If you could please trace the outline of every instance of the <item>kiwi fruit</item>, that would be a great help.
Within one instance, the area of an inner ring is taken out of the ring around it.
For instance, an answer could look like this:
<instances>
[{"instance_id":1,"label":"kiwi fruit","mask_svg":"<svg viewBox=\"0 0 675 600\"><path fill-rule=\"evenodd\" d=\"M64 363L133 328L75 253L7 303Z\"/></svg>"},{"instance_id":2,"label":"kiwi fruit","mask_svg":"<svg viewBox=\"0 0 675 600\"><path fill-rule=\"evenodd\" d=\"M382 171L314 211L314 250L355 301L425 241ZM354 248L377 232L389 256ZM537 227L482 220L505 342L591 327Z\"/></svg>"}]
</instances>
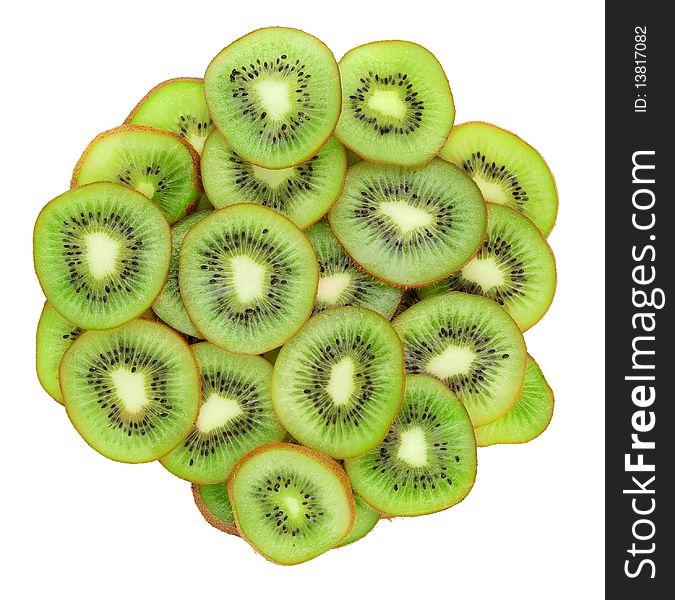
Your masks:
<instances>
[{"instance_id":1,"label":"kiwi fruit","mask_svg":"<svg viewBox=\"0 0 675 600\"><path fill-rule=\"evenodd\" d=\"M228 494L226 483L204 484L198 484L192 483L192 489L193 497L196 505L202 515L207 522L215 528L228 534L238 536L240 536L234 521L234 517Z\"/></svg>"},{"instance_id":2,"label":"kiwi fruit","mask_svg":"<svg viewBox=\"0 0 675 600\"><path fill-rule=\"evenodd\" d=\"M148 309L162 287L168 271L171 252L170 230L162 212L142 194L119 184L100 182L78 187L59 196L47 204L38 216L34 229L33 248L36 273L48 301L64 319L83 329L104 329L117 326L138 316Z\"/></svg>"},{"instance_id":3,"label":"kiwi fruit","mask_svg":"<svg viewBox=\"0 0 675 600\"><path fill-rule=\"evenodd\" d=\"M162 457L179 444L192 427L198 415L200 403L200 379L196 360L189 346L178 333L158 323L137 319L116 328L103 331L86 331L77 338L64 354L59 371L59 378L67 413L75 428L89 445L101 454L113 460L129 463L148 462Z\"/></svg>"},{"instance_id":4,"label":"kiwi fruit","mask_svg":"<svg viewBox=\"0 0 675 600\"><path fill-rule=\"evenodd\" d=\"M215 208L209 199L207 194L203 193L200 197L197 203L195 208L195 212L201 212L207 210L212 210Z\"/></svg>"},{"instance_id":5,"label":"kiwi fruit","mask_svg":"<svg viewBox=\"0 0 675 600\"><path fill-rule=\"evenodd\" d=\"M423 164L436 155L446 141L454 121L455 110L449 83L442 67L433 54L421 46L407 41L384 41L365 44L349 51L339 62L342 90L342 109L335 135L357 155L369 161L409 166Z\"/></svg>"},{"instance_id":6,"label":"kiwi fruit","mask_svg":"<svg viewBox=\"0 0 675 600\"><path fill-rule=\"evenodd\" d=\"M473 423L477 427L493 421L505 414L515 403L522 387L527 357L522 333L508 313L497 303L484 297L460 292L449 292L422 300L401 314L392 323L404 345L406 372L413 374L422 373L432 375L447 385L465 405Z\"/></svg>"},{"instance_id":7,"label":"kiwi fruit","mask_svg":"<svg viewBox=\"0 0 675 600\"><path fill-rule=\"evenodd\" d=\"M152 308L159 318L171 327L183 333L199 339L201 335L190 320L186 311L181 297L178 273L179 253L182 242L190 228L203 219L211 212L207 210L189 215L171 227L172 253L169 271L164 287L153 303Z\"/></svg>"},{"instance_id":8,"label":"kiwi fruit","mask_svg":"<svg viewBox=\"0 0 675 600\"><path fill-rule=\"evenodd\" d=\"M406 310L415 304L419 301L417 290L411 288L404 291L397 307L392 318L392 320L397 317ZM424 287L419 289L425 289Z\"/></svg>"},{"instance_id":9,"label":"kiwi fruit","mask_svg":"<svg viewBox=\"0 0 675 600\"><path fill-rule=\"evenodd\" d=\"M465 264L480 246L486 229L486 208L479 188L458 168L438 158L420 167L385 166L362 162L349 169L343 193L329 213L329 223L335 235L350 256L368 272L375 277L391 284L403 287L415 287L442 279Z\"/></svg>"},{"instance_id":10,"label":"kiwi fruit","mask_svg":"<svg viewBox=\"0 0 675 600\"><path fill-rule=\"evenodd\" d=\"M137 104L125 121L126 124L139 125L144 125L172 132L184 138L194 149L197 153L201 153L205 140L213 128L212 121L205 101L203 78L175 78L160 83L148 92Z\"/></svg>"},{"instance_id":11,"label":"kiwi fruit","mask_svg":"<svg viewBox=\"0 0 675 600\"><path fill-rule=\"evenodd\" d=\"M544 236L548 236L554 225L557 213L558 197L555 181L547 164L538 152L515 134L491 124L482 122L468 122L454 128L440 154L442 158L459 166L476 182L488 202L507 205L523 213L535 223Z\"/></svg>"},{"instance_id":12,"label":"kiwi fruit","mask_svg":"<svg viewBox=\"0 0 675 600\"><path fill-rule=\"evenodd\" d=\"M347 161L348 167L350 167L359 162L362 160L360 157L353 152L351 150L347 149Z\"/></svg>"},{"instance_id":13,"label":"kiwi fruit","mask_svg":"<svg viewBox=\"0 0 675 600\"><path fill-rule=\"evenodd\" d=\"M544 376L542 370L532 357L528 355L523 387L518 399L512 408L504 415L495 421L475 429L476 442L478 446L489 446L495 444L515 444L528 442L539 436L548 426L552 418L554 405L554 395Z\"/></svg>"},{"instance_id":14,"label":"kiwi fruit","mask_svg":"<svg viewBox=\"0 0 675 600\"><path fill-rule=\"evenodd\" d=\"M339 116L341 103L340 78L337 64L330 50L317 38L296 29L272 27L255 31L235 41L220 52L208 66L204 79L206 99L214 124L239 156L257 165L270 169L280 169L300 164L315 155L333 133Z\"/></svg>"},{"instance_id":15,"label":"kiwi fruit","mask_svg":"<svg viewBox=\"0 0 675 600\"><path fill-rule=\"evenodd\" d=\"M304 229L325 215L342 190L347 168L346 154L343 146L334 138L330 138L326 145L306 161L296 166L283 169L266 169L241 158L227 143L217 130L208 137L201 160L203 183L212 203L218 208L244 202L260 204L284 214L300 228Z\"/></svg>"},{"instance_id":16,"label":"kiwi fruit","mask_svg":"<svg viewBox=\"0 0 675 600\"><path fill-rule=\"evenodd\" d=\"M345 306L361 306L376 311L387 319L391 318L402 296L401 290L375 280L354 263L344 250L333 234L327 222L320 221L307 230L306 234L316 251L320 273L315 308L316 313L330 307Z\"/></svg>"},{"instance_id":17,"label":"kiwi fruit","mask_svg":"<svg viewBox=\"0 0 675 600\"><path fill-rule=\"evenodd\" d=\"M366 454L345 461L345 468L355 493L360 496L372 507L390 516L411 516L431 513L446 509L463 500L470 491L475 480L477 464L475 440L471 421L462 403L450 390L434 378L424 375L411 375L407 378L405 398L399 414L381 444Z\"/></svg>"},{"instance_id":18,"label":"kiwi fruit","mask_svg":"<svg viewBox=\"0 0 675 600\"><path fill-rule=\"evenodd\" d=\"M339 546L346 546L360 540L368 534L373 529L380 519L380 514L366 503L363 499L354 494L355 512L355 518L354 525L350 533L342 542Z\"/></svg>"},{"instance_id":19,"label":"kiwi fruit","mask_svg":"<svg viewBox=\"0 0 675 600\"><path fill-rule=\"evenodd\" d=\"M487 235L476 255L460 270L441 282L419 290L419 296L424 297L449 291L459 291L482 295L495 301L505 308L524 332L542 318L552 302L556 285L556 269L554 256L549 246L537 227L524 215L504 205L490 204L488 208L488 224Z\"/></svg>"},{"instance_id":20,"label":"kiwi fruit","mask_svg":"<svg viewBox=\"0 0 675 600\"><path fill-rule=\"evenodd\" d=\"M281 345L297 331L312 313L318 282L318 268L315 253L305 235L287 218L269 208L253 204L237 204L214 212L192 227L183 240L179 261L179 279L181 294L187 313L197 329L207 340L227 350L249 354L261 354Z\"/></svg>"},{"instance_id":21,"label":"kiwi fruit","mask_svg":"<svg viewBox=\"0 0 675 600\"><path fill-rule=\"evenodd\" d=\"M376 312L358 307L341 307L326 310L314 316L282 348L275 363L272 380L272 400L275 411L287 431L301 443L336 458L353 457L368 451L383 439L401 404L404 384L403 367L403 354L398 337L389 322Z\"/></svg>"},{"instance_id":22,"label":"kiwi fruit","mask_svg":"<svg viewBox=\"0 0 675 600\"><path fill-rule=\"evenodd\" d=\"M140 192L154 201L162 210L169 223L177 222L195 205L202 193L198 156L194 149L180 136L169 132L138 125L123 125L100 134L89 144L76 164L71 181L71 188L104 180L125 185Z\"/></svg>"},{"instance_id":23,"label":"kiwi fruit","mask_svg":"<svg viewBox=\"0 0 675 600\"><path fill-rule=\"evenodd\" d=\"M262 444L284 440L285 432L273 412L270 394L270 383L273 367L262 357L230 353L206 342L190 346L198 362L201 376L202 403L196 422L181 444L160 460L164 467L177 476L196 483L218 483L226 480L235 464L243 455Z\"/></svg>"},{"instance_id":24,"label":"kiwi fruit","mask_svg":"<svg viewBox=\"0 0 675 600\"><path fill-rule=\"evenodd\" d=\"M259 447L247 455L236 466L228 482L229 495L238 529L255 550L273 562L289 565L307 561L338 545L352 531L355 515L354 500L349 482L342 468L330 458L308 448L286 443L278 443Z\"/></svg>"},{"instance_id":25,"label":"kiwi fruit","mask_svg":"<svg viewBox=\"0 0 675 600\"><path fill-rule=\"evenodd\" d=\"M36 336L36 367L38 378L43 388L53 399L62 404L63 400L60 388L58 375L59 365L63 355L68 348L84 330L64 319L47 300L44 305L38 324Z\"/></svg>"}]
</instances>

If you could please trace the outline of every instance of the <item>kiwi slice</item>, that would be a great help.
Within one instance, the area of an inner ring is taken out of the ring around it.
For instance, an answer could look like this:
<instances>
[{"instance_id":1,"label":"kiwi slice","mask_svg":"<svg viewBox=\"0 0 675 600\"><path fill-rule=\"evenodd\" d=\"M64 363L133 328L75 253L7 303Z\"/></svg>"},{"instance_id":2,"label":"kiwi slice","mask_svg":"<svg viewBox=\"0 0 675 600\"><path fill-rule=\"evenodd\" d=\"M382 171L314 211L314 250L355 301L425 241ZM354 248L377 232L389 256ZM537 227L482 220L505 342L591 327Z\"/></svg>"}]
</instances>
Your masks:
<instances>
[{"instance_id":1,"label":"kiwi slice","mask_svg":"<svg viewBox=\"0 0 675 600\"><path fill-rule=\"evenodd\" d=\"M205 146L201 163L204 186L213 204L219 208L242 202L256 203L273 209L285 215L299 227L303 229L319 219L327 212L342 190L347 167L346 154L343 146L335 138L331 138L315 155L297 166L283 169L266 169L243 159L233 150L218 131L214 131L209 137Z\"/></svg>"},{"instance_id":2,"label":"kiwi slice","mask_svg":"<svg viewBox=\"0 0 675 600\"><path fill-rule=\"evenodd\" d=\"M351 260L333 234L327 222L321 220L305 232L317 254L320 275L315 310L319 311L336 306L360 306L372 309L388 319L392 317L402 295L401 290L377 281L366 273Z\"/></svg>"},{"instance_id":3,"label":"kiwi slice","mask_svg":"<svg viewBox=\"0 0 675 600\"><path fill-rule=\"evenodd\" d=\"M538 437L548 426L553 415L554 401L553 393L545 378L541 369L532 357L528 355L523 388L518 399L512 408L503 416L491 423L475 429L476 440L478 446L489 446L495 444L503 444L526 443Z\"/></svg>"},{"instance_id":4,"label":"kiwi slice","mask_svg":"<svg viewBox=\"0 0 675 600\"><path fill-rule=\"evenodd\" d=\"M486 228L486 208L479 189L460 169L438 158L421 167L404 167L376 165L365 161L350 168L342 195L328 215L332 230L349 255L373 276L393 285L415 287L444 278L467 262L480 246Z\"/></svg>"},{"instance_id":5,"label":"kiwi slice","mask_svg":"<svg viewBox=\"0 0 675 600\"><path fill-rule=\"evenodd\" d=\"M434 376L445 383L463 402L476 427L492 422L507 412L518 398L523 382L527 355L522 334L516 323L500 305L484 297L458 292L450 292L420 301L394 320L393 325L403 342L407 373L425 373Z\"/></svg>"},{"instance_id":6,"label":"kiwi slice","mask_svg":"<svg viewBox=\"0 0 675 600\"><path fill-rule=\"evenodd\" d=\"M193 426L199 410L200 400L200 377L195 358L188 345L179 334L158 323L137 319L117 328L101 331L87 331L81 334L64 354L59 371L60 383L68 415L78 432L91 447L110 459L128 463L148 462L160 458L179 444Z\"/></svg>"},{"instance_id":7,"label":"kiwi slice","mask_svg":"<svg viewBox=\"0 0 675 600\"><path fill-rule=\"evenodd\" d=\"M213 527L231 535L239 536L234 519L232 508L229 499L226 483L204 484L198 484L192 483L192 491L195 503L203 517Z\"/></svg>"},{"instance_id":8,"label":"kiwi slice","mask_svg":"<svg viewBox=\"0 0 675 600\"><path fill-rule=\"evenodd\" d=\"M272 399L275 410L285 428L299 442L336 458L353 457L368 451L383 439L401 404L404 383L403 370L403 355L399 339L389 322L373 311L358 307L341 307L326 310L311 318L301 330L283 346L275 362L272 383Z\"/></svg>"},{"instance_id":9,"label":"kiwi slice","mask_svg":"<svg viewBox=\"0 0 675 600\"><path fill-rule=\"evenodd\" d=\"M62 317L49 302L45 302L38 324L36 338L36 367L38 378L44 390L59 403L64 403L59 383L58 372L62 356L83 330Z\"/></svg>"},{"instance_id":10,"label":"kiwi slice","mask_svg":"<svg viewBox=\"0 0 675 600\"><path fill-rule=\"evenodd\" d=\"M273 412L270 394L272 367L269 362L260 357L230 353L208 343L200 343L190 346L197 359L201 375L202 404L197 421L181 445L161 459L163 466L179 477L196 483L215 483L225 481L237 461L245 454L261 444L284 440L285 433Z\"/></svg>"},{"instance_id":11,"label":"kiwi slice","mask_svg":"<svg viewBox=\"0 0 675 600\"><path fill-rule=\"evenodd\" d=\"M479 186L485 198L489 202L507 205L523 213L533 221L546 237L554 226L557 213L558 201L557 189L550 169L539 153L532 147L514 134L489 123L479 122L469 122L455 127L449 137L447 143L440 153L441 157L463 168Z\"/></svg>"},{"instance_id":12,"label":"kiwi slice","mask_svg":"<svg viewBox=\"0 0 675 600\"><path fill-rule=\"evenodd\" d=\"M355 506L349 482L343 470L335 461L315 451L297 445L278 443L259 447L241 460L235 468L229 480L229 495L239 532L257 551L270 560L282 564L297 564L311 559L339 544L351 531L354 521Z\"/></svg>"},{"instance_id":13,"label":"kiwi slice","mask_svg":"<svg viewBox=\"0 0 675 600\"><path fill-rule=\"evenodd\" d=\"M105 329L119 325L140 315L148 309L162 287L168 271L171 251L170 228L158 207L141 194L123 185L102 182L79 187L63 194L50 202L43 208L35 224L33 244L36 273L46 297L56 310L67 320L83 329Z\"/></svg>"},{"instance_id":14,"label":"kiwi slice","mask_svg":"<svg viewBox=\"0 0 675 600\"><path fill-rule=\"evenodd\" d=\"M199 158L193 148L181 137L169 132L138 125L123 125L100 134L88 145L76 165L72 176L71 188L98 181L107 181L124 184L142 193L158 204L171 224L181 219L198 200L202 192L199 170Z\"/></svg>"},{"instance_id":15,"label":"kiwi slice","mask_svg":"<svg viewBox=\"0 0 675 600\"><path fill-rule=\"evenodd\" d=\"M172 254L168 277L162 290L153 303L152 308L159 318L171 327L183 333L199 339L201 335L190 320L186 311L181 297L178 273L179 253L182 242L189 230L208 215L212 211L200 211L183 219L171 227Z\"/></svg>"},{"instance_id":16,"label":"kiwi slice","mask_svg":"<svg viewBox=\"0 0 675 600\"><path fill-rule=\"evenodd\" d=\"M255 204L238 204L214 212L192 228L183 240L179 262L179 278L181 294L190 319L206 339L227 350L249 354L261 354L281 345L299 329L312 312L318 283L318 268L315 253L305 235L287 218L270 209Z\"/></svg>"},{"instance_id":17,"label":"kiwi slice","mask_svg":"<svg viewBox=\"0 0 675 600\"><path fill-rule=\"evenodd\" d=\"M342 87L342 112L336 130L337 137L353 152L369 161L406 165L418 165L426 162L436 155L447 139L454 120L455 110L449 83L442 67L432 53L415 43L404 41L383 41L365 44L349 51L339 62Z\"/></svg>"},{"instance_id":18,"label":"kiwi slice","mask_svg":"<svg viewBox=\"0 0 675 600\"><path fill-rule=\"evenodd\" d=\"M471 489L475 480L477 464L476 447L471 421L463 405L451 391L435 379L425 375L411 375L407 377L405 397L400 413L380 445L363 456L345 461L345 468L355 492L374 508L390 516L411 516L432 513L451 507L464 499Z\"/></svg>"},{"instance_id":19,"label":"kiwi slice","mask_svg":"<svg viewBox=\"0 0 675 600\"><path fill-rule=\"evenodd\" d=\"M339 546L346 546L360 540L368 534L376 525L380 518L380 514L366 503L363 499L354 494L355 512L355 518L354 525L349 535L343 541Z\"/></svg>"},{"instance_id":20,"label":"kiwi slice","mask_svg":"<svg viewBox=\"0 0 675 600\"><path fill-rule=\"evenodd\" d=\"M197 153L201 153L205 141L208 135L213 128L212 123L205 100L203 78L175 78L160 83L147 93L130 113L125 122L128 124L145 125L172 132L187 140Z\"/></svg>"},{"instance_id":21,"label":"kiwi slice","mask_svg":"<svg viewBox=\"0 0 675 600\"><path fill-rule=\"evenodd\" d=\"M435 285L419 289L419 295L424 297L449 291L459 291L482 295L495 301L505 308L524 332L541 319L548 309L554 296L556 284L556 271L554 255L537 227L527 217L504 205L490 204L488 208L488 228L486 237L477 253L461 270Z\"/></svg>"},{"instance_id":22,"label":"kiwi slice","mask_svg":"<svg viewBox=\"0 0 675 600\"><path fill-rule=\"evenodd\" d=\"M399 303L393 315L392 320L397 317L401 314L406 310L415 304L419 301L417 290L411 288L406 290L402 295Z\"/></svg>"},{"instance_id":23,"label":"kiwi slice","mask_svg":"<svg viewBox=\"0 0 675 600\"><path fill-rule=\"evenodd\" d=\"M338 66L330 50L317 38L296 29L273 27L257 30L235 41L220 52L208 66L204 79L206 100L215 125L239 156L257 165L271 169L278 169L300 164L315 155L333 133L340 113L341 96Z\"/></svg>"}]
</instances>

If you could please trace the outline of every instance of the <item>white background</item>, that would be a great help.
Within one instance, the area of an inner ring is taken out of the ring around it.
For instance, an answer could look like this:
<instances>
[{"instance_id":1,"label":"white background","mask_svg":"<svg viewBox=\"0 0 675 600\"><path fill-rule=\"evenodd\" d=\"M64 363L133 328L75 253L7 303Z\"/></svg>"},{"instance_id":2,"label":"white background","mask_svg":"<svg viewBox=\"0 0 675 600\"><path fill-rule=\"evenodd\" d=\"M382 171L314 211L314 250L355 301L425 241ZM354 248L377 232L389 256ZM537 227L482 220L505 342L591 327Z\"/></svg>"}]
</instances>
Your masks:
<instances>
[{"instance_id":1,"label":"white background","mask_svg":"<svg viewBox=\"0 0 675 600\"><path fill-rule=\"evenodd\" d=\"M603 3L594 0L558 2L470 1L368 3L364 1L140 2L17 2L4 7L1 60L3 64L2 105L2 313L4 317L1 410L0 595L4 598L185 598L208 594L218 598L407 598L442 597L513 600L576 598L593 599L603 597L603 402L603 214L604 40ZM517 132L542 152L557 177L561 210L550 240L559 264L558 294L547 317L526 335L529 351L540 363L556 394L556 412L549 430L533 443L518 447L493 447L479 451L479 475L473 491L460 506L433 516L382 522L365 540L297 567L280 567L264 561L243 542L208 527L194 506L189 487L156 464L129 466L108 461L91 450L72 429L63 409L42 391L34 373L34 331L43 301L31 261L32 223L43 204L67 188L74 163L92 136L121 122L140 97L157 82L176 76L201 76L210 59L227 43L253 29L274 24L303 28L324 40L339 58L352 46L378 39L410 39L430 48L444 65L454 93L458 122L485 119Z\"/></svg>"}]
</instances>

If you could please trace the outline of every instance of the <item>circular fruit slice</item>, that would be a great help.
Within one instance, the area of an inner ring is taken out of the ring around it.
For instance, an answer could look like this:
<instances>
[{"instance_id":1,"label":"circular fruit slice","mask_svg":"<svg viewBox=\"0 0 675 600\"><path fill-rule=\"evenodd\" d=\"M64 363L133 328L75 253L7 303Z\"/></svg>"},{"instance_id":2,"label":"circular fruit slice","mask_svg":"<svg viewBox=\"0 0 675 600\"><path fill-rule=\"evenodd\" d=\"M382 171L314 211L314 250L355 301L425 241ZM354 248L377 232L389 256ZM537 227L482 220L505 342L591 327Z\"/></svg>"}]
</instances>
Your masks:
<instances>
[{"instance_id":1,"label":"circular fruit slice","mask_svg":"<svg viewBox=\"0 0 675 600\"><path fill-rule=\"evenodd\" d=\"M505 308L524 332L543 317L552 302L556 285L556 269L554 255L537 227L525 216L506 206L490 204L488 208L488 228L486 237L477 253L461 270L435 285L419 289L420 296L425 297L449 291L459 291L482 295L495 301Z\"/></svg>"},{"instance_id":2,"label":"circular fruit slice","mask_svg":"<svg viewBox=\"0 0 675 600\"><path fill-rule=\"evenodd\" d=\"M351 532L343 541L339 546L346 546L360 540L368 534L373 529L380 519L380 514L358 496L354 496L355 508L355 521Z\"/></svg>"},{"instance_id":3,"label":"circular fruit slice","mask_svg":"<svg viewBox=\"0 0 675 600\"><path fill-rule=\"evenodd\" d=\"M508 313L495 302L484 297L457 292L450 292L423 300L407 310L394 320L393 325L403 342L407 373L424 373L432 375L446 384L465 405L473 423L477 427L496 420L511 408L519 396L523 381L527 356L522 333Z\"/></svg>"},{"instance_id":4,"label":"circular fruit slice","mask_svg":"<svg viewBox=\"0 0 675 600\"><path fill-rule=\"evenodd\" d=\"M435 159L424 166L411 168L378 165L362 162L349 169L343 193L329 214L330 225L334 233L351 257L373 276L395 285L413 287L439 280L465 264L477 250L483 238L486 225L486 208L479 189L461 170L439 159Z\"/></svg>"},{"instance_id":5,"label":"circular fruit slice","mask_svg":"<svg viewBox=\"0 0 675 600\"><path fill-rule=\"evenodd\" d=\"M368 309L353 307L341 307L327 310L315 316L292 338L283 346L275 362L272 383L272 399L275 410L285 428L299 442L336 458L352 457L366 452L381 441L392 422L401 403L403 390L403 356L399 340L393 328L382 316Z\"/></svg>"},{"instance_id":6,"label":"circular fruit slice","mask_svg":"<svg viewBox=\"0 0 675 600\"><path fill-rule=\"evenodd\" d=\"M168 271L171 245L169 227L160 210L143 195L124 186L110 183L95 183L66 192L46 205L41 212L35 224L33 244L36 273L47 299L65 319L84 329L105 329L119 325L140 315L148 309L162 287Z\"/></svg>"},{"instance_id":7,"label":"circular fruit slice","mask_svg":"<svg viewBox=\"0 0 675 600\"><path fill-rule=\"evenodd\" d=\"M288 219L270 209L251 204L238 204L215 212L190 229L183 242L179 260L179 278L181 293L187 312L197 329L209 341L227 350L249 354L261 354L281 345L296 332L311 314L317 289L318 271L315 253L305 235Z\"/></svg>"},{"instance_id":8,"label":"circular fruit slice","mask_svg":"<svg viewBox=\"0 0 675 600\"><path fill-rule=\"evenodd\" d=\"M214 123L239 156L258 165L272 169L284 168L302 163L315 154L332 134L339 116L341 97L338 66L330 50L319 40L299 30L277 27L257 30L235 41L220 52L209 65L204 78L206 98Z\"/></svg>"},{"instance_id":9,"label":"circular fruit slice","mask_svg":"<svg viewBox=\"0 0 675 600\"><path fill-rule=\"evenodd\" d=\"M286 216L303 230L324 215L337 198L343 187L347 166L345 149L335 138L331 138L324 147L308 160L297 166L283 169L265 169L245 160L233 151L219 132L215 131L209 137L205 146L201 161L204 186L212 203L218 208L244 202L259 204L275 210Z\"/></svg>"},{"instance_id":10,"label":"circular fruit slice","mask_svg":"<svg viewBox=\"0 0 675 600\"><path fill-rule=\"evenodd\" d=\"M70 187L101 181L107 181L123 184L140 192L155 202L163 211L170 224L183 217L198 200L202 192L199 170L199 158L193 148L181 137L169 132L138 125L124 125L99 134L88 146L75 166Z\"/></svg>"},{"instance_id":11,"label":"circular fruit slice","mask_svg":"<svg viewBox=\"0 0 675 600\"><path fill-rule=\"evenodd\" d=\"M126 119L127 124L145 125L172 132L186 139L196 152L201 153L205 140L213 128L204 94L203 78L175 78L160 83L147 93L139 102Z\"/></svg>"},{"instance_id":12,"label":"circular fruit slice","mask_svg":"<svg viewBox=\"0 0 675 600\"><path fill-rule=\"evenodd\" d=\"M159 318L171 327L187 335L200 338L201 334L197 330L186 312L180 292L179 278L178 274L179 254L182 242L189 230L213 211L201 211L183 219L171 227L172 253L168 277L164 286L160 293L153 303L152 308Z\"/></svg>"},{"instance_id":13,"label":"circular fruit slice","mask_svg":"<svg viewBox=\"0 0 675 600\"><path fill-rule=\"evenodd\" d=\"M173 449L186 436L197 417L200 400L200 382L198 368L192 351L180 335L160 324L138 319L117 328L104 331L86 331L66 351L61 363L59 375L67 413L78 432L91 447L110 459L128 463L139 463L155 460Z\"/></svg>"},{"instance_id":14,"label":"circular fruit slice","mask_svg":"<svg viewBox=\"0 0 675 600\"><path fill-rule=\"evenodd\" d=\"M45 302L38 324L36 338L36 365L38 378L42 386L47 393L60 403L64 403L59 385L58 372L60 363L64 353L79 336L83 330L63 318L53 307L49 302Z\"/></svg>"},{"instance_id":15,"label":"circular fruit slice","mask_svg":"<svg viewBox=\"0 0 675 600\"><path fill-rule=\"evenodd\" d=\"M471 421L463 405L452 392L436 380L424 375L412 375L407 378L405 399L398 416L382 443L365 455L345 461L345 468L355 492L376 509L390 516L410 516L433 513L451 507L465 498L473 486L477 469L476 448Z\"/></svg>"},{"instance_id":16,"label":"circular fruit slice","mask_svg":"<svg viewBox=\"0 0 675 600\"><path fill-rule=\"evenodd\" d=\"M402 295L401 290L375 280L354 263L346 253L333 234L327 222L321 220L305 232L317 254L320 276L315 307L316 311L339 306L360 306L374 310L389 320L396 309Z\"/></svg>"},{"instance_id":17,"label":"circular fruit slice","mask_svg":"<svg viewBox=\"0 0 675 600\"><path fill-rule=\"evenodd\" d=\"M487 446L498 444L526 443L538 437L548 426L553 415L554 401L553 393L544 376L539 366L532 357L528 355L523 388L517 401L507 413L492 423L476 428L475 433L478 446Z\"/></svg>"},{"instance_id":18,"label":"circular fruit slice","mask_svg":"<svg viewBox=\"0 0 675 600\"><path fill-rule=\"evenodd\" d=\"M348 535L353 526L355 507L350 485L342 468L333 460L313 450L292 444L272 444L255 449L238 463L229 480L229 495L239 531L255 550L274 562L289 565L307 561L336 546Z\"/></svg>"},{"instance_id":19,"label":"circular fruit slice","mask_svg":"<svg viewBox=\"0 0 675 600\"><path fill-rule=\"evenodd\" d=\"M201 376L202 404L196 423L181 444L160 460L163 466L178 477L198 483L215 483L225 481L237 461L246 453L263 444L283 440L285 433L272 409L270 390L272 367L269 362L260 357L230 353L208 343L200 343L191 346L199 365Z\"/></svg>"},{"instance_id":20,"label":"circular fruit slice","mask_svg":"<svg viewBox=\"0 0 675 600\"><path fill-rule=\"evenodd\" d=\"M342 87L342 111L336 131L338 138L356 154L370 161L406 165L423 164L436 155L447 139L454 121L455 109L449 84L442 67L433 54L421 46L408 41L384 41L365 44L349 51L339 62Z\"/></svg>"},{"instance_id":21,"label":"circular fruit slice","mask_svg":"<svg viewBox=\"0 0 675 600\"><path fill-rule=\"evenodd\" d=\"M440 153L441 157L463 168L481 189L486 201L501 204L505 204L523 213L533 221L546 237L554 226L557 213L558 201L557 189L550 169L542 157L534 148L512 133L489 123L479 122L470 122L454 127L445 146Z\"/></svg>"},{"instance_id":22,"label":"circular fruit slice","mask_svg":"<svg viewBox=\"0 0 675 600\"><path fill-rule=\"evenodd\" d=\"M231 535L239 536L234 519L232 508L229 499L226 483L204 484L198 484L192 483L192 491L195 502L200 512L206 521L215 528Z\"/></svg>"}]
</instances>

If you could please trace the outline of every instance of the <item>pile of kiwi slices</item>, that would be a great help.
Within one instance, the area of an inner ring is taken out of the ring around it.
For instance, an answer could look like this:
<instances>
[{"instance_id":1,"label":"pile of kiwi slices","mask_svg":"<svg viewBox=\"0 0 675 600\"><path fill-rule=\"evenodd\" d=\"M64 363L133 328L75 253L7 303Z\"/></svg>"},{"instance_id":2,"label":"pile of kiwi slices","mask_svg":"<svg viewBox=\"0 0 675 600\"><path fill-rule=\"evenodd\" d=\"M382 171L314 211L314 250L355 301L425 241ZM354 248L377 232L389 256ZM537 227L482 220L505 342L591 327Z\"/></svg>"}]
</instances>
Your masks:
<instances>
[{"instance_id":1,"label":"pile of kiwi slices","mask_svg":"<svg viewBox=\"0 0 675 600\"><path fill-rule=\"evenodd\" d=\"M300 30L274 27L255 31L227 46L211 61L203 78L177 78L157 84L140 100L124 123L93 138L75 164L70 188L41 210L34 228L34 266L46 299L37 329L37 375L46 392L62 405L86 444L112 460L130 463L157 461L171 474L189 482L199 511L216 529L242 538L268 560L294 565L365 537L382 518L406 517L442 511L465 499L476 479L477 446L528 442L545 430L553 413L553 394L538 363L527 353L523 333L541 319L552 303L556 282L555 260L547 240L557 213L557 192L551 172L539 153L513 133L484 122L454 125L455 108L447 77L433 53L414 43L397 40L369 43L349 51L338 63L323 42Z\"/></svg>"}]
</instances>

